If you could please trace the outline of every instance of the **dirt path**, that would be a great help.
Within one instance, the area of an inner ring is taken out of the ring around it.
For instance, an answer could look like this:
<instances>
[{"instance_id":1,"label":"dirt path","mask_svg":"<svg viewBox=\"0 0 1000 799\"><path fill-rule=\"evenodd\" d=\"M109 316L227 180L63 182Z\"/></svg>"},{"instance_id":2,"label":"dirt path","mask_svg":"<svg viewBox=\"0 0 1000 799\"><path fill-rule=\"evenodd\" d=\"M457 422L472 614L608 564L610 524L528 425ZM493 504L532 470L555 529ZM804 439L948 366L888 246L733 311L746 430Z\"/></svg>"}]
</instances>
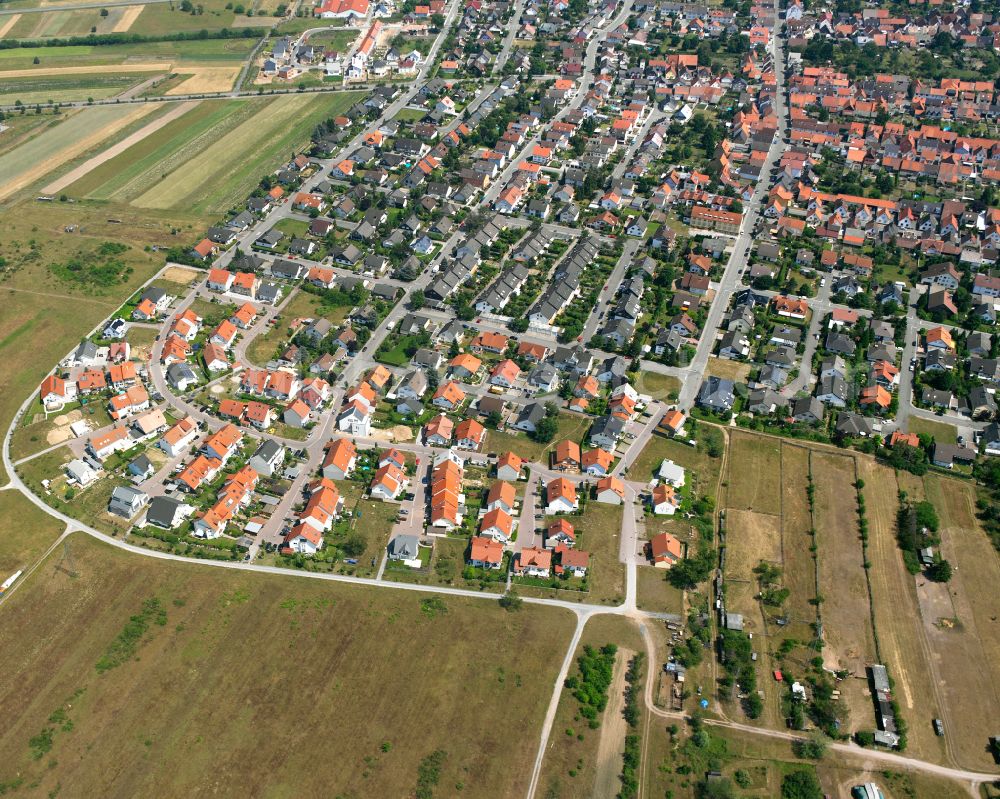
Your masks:
<instances>
[{"instance_id":1,"label":"dirt path","mask_svg":"<svg viewBox=\"0 0 1000 799\"><path fill-rule=\"evenodd\" d=\"M51 183L42 189L43 193L50 194L55 194L80 179L94 169L123 152L129 148L196 106L200 101L196 100L178 104L165 114L116 144L100 153Z\"/></svg>"},{"instance_id":2,"label":"dirt path","mask_svg":"<svg viewBox=\"0 0 1000 799\"><path fill-rule=\"evenodd\" d=\"M115 25L112 31L114 33L128 32L136 20L144 9L143 5L129 6Z\"/></svg>"},{"instance_id":3,"label":"dirt path","mask_svg":"<svg viewBox=\"0 0 1000 799\"><path fill-rule=\"evenodd\" d=\"M596 756L597 769L592 795L596 797L610 797L617 794L622 763L624 741L627 730L627 724L623 715L625 699L626 675L628 664L634 653L628 650L619 648L616 658L613 677L609 692L609 699L601 721L600 739Z\"/></svg>"},{"instance_id":4,"label":"dirt path","mask_svg":"<svg viewBox=\"0 0 1000 799\"><path fill-rule=\"evenodd\" d=\"M21 19L21 14L12 14L4 23L0 24L0 37L5 36L17 23Z\"/></svg>"}]
</instances>

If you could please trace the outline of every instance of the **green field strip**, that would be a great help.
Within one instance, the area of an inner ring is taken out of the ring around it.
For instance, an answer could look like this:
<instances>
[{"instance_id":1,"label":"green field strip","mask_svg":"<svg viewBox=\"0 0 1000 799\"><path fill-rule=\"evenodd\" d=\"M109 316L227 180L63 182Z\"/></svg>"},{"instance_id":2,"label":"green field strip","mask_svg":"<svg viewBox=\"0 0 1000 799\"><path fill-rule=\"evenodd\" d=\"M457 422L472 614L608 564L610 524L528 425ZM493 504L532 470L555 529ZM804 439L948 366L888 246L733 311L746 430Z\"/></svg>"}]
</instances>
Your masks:
<instances>
[{"instance_id":1,"label":"green field strip","mask_svg":"<svg viewBox=\"0 0 1000 799\"><path fill-rule=\"evenodd\" d=\"M0 51L0 71L21 69L113 65L120 65L126 70L129 61L147 63L163 60L176 67L186 62L194 64L241 61L246 58L256 43L254 39L210 39L204 40L99 46L82 45L61 47L19 48ZM39 64L33 63L37 56Z\"/></svg>"},{"instance_id":2,"label":"green field strip","mask_svg":"<svg viewBox=\"0 0 1000 799\"><path fill-rule=\"evenodd\" d=\"M205 101L125 151L99 166L66 189L70 195L106 200L127 200L144 192L170 171L183 165L200 147L205 146L223 131L239 124L246 114L249 103L242 101Z\"/></svg>"},{"instance_id":3,"label":"green field strip","mask_svg":"<svg viewBox=\"0 0 1000 799\"><path fill-rule=\"evenodd\" d=\"M277 98L233 130L215 139L208 147L201 149L180 168L173 171L163 180L135 200L134 204L140 207L164 209L191 206L191 201L203 201L202 186L219 184L237 168L249 169L248 160L257 161L255 150L273 137L283 139L279 131L318 98L307 96L294 96Z\"/></svg>"},{"instance_id":4,"label":"green field strip","mask_svg":"<svg viewBox=\"0 0 1000 799\"><path fill-rule=\"evenodd\" d=\"M23 77L7 78L0 82L0 103L10 104L19 99L24 104L43 103L50 99L56 102L75 100L98 99L115 95L152 77L151 73L119 71L109 74L53 75L33 77Z\"/></svg>"},{"instance_id":5,"label":"green field strip","mask_svg":"<svg viewBox=\"0 0 1000 799\"><path fill-rule=\"evenodd\" d=\"M339 114L356 101L358 94L338 95L334 99L320 97L287 99L302 99L307 101L290 109L276 109L277 125L272 125L271 131L277 135L263 135L256 131L247 131L251 144L247 149L248 154L229 161L224 171L219 171L211 182L203 182L199 190L188 195L183 203L170 206L176 208L190 207L198 213L222 212L238 203L248 195L263 176L273 170L289 153L299 150L309 142L312 131L322 119ZM207 191L202 187L210 187Z\"/></svg>"}]
</instances>

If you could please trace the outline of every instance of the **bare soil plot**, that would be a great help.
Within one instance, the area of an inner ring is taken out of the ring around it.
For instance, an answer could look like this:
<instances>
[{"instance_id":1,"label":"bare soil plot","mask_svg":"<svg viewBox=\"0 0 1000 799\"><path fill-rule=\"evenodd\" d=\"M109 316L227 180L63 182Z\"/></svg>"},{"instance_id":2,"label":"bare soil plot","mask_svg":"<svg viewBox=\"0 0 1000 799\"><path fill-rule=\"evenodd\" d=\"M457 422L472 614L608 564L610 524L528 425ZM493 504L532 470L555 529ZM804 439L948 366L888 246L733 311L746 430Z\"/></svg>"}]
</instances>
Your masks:
<instances>
[{"instance_id":1,"label":"bare soil plot","mask_svg":"<svg viewBox=\"0 0 1000 799\"><path fill-rule=\"evenodd\" d=\"M42 189L43 193L56 194L86 175L99 166L115 157L198 105L199 101L191 101L177 104L166 113L144 127L65 174Z\"/></svg>"},{"instance_id":2,"label":"bare soil plot","mask_svg":"<svg viewBox=\"0 0 1000 799\"><path fill-rule=\"evenodd\" d=\"M193 268L176 265L171 265L164 270L160 276L161 279L172 282L184 285L189 285L203 274Z\"/></svg>"},{"instance_id":3,"label":"bare soil plot","mask_svg":"<svg viewBox=\"0 0 1000 799\"><path fill-rule=\"evenodd\" d=\"M61 124L46 131L36 138L0 157L0 199L4 199L33 183L72 159L81 155L104 140L151 112L153 106L144 104L132 106L105 106L84 109L69 117Z\"/></svg>"},{"instance_id":4,"label":"bare soil plot","mask_svg":"<svg viewBox=\"0 0 1000 799\"><path fill-rule=\"evenodd\" d=\"M858 458L859 475L865 480L864 494L869 525L869 557L873 566L869 571L881 656L895 682L895 695L904 717L909 721L908 750L924 758L946 763L946 745L953 737L937 738L926 718L943 717L939 701L939 691L932 670L935 666L925 634L917 599L914 577L907 572L896 539L898 505L896 476L894 471L868 458Z\"/></svg>"},{"instance_id":5,"label":"bare soil plot","mask_svg":"<svg viewBox=\"0 0 1000 799\"><path fill-rule=\"evenodd\" d=\"M781 530L781 517L729 508L726 512L726 577L751 581L755 578L751 571L762 560L778 565L782 565Z\"/></svg>"},{"instance_id":6,"label":"bare soil plot","mask_svg":"<svg viewBox=\"0 0 1000 799\"><path fill-rule=\"evenodd\" d=\"M524 797L542 720L571 630L569 613L530 607L511 615L492 602L433 597L388 589L374 590L283 576L243 575L197 565L167 563L118 551L78 535L70 539L72 564L63 563L59 551L6 604L0 620L0 646L19 653L0 677L0 709L10 721L0 734L0 760L5 781L20 773L44 795L63 783L88 796L197 795L210 786L219 796L405 796L414 793L421 761L442 749L439 786L442 797L462 782L464 796ZM166 623L150 623L141 643L102 675L94 667L149 597L158 600ZM27 741L52 726L51 748L44 760L34 760ZM228 756L221 759L204 742L225 740ZM116 757L143 768L107 768ZM289 667L296 671L298 689L289 691ZM72 724L49 720L60 709ZM339 762L337 769L315 768L322 762Z\"/></svg>"},{"instance_id":7,"label":"bare soil plot","mask_svg":"<svg viewBox=\"0 0 1000 799\"><path fill-rule=\"evenodd\" d=\"M782 482L781 443L779 439L734 431L730 435L730 442L726 480L726 507L749 510L777 515L781 514L781 486Z\"/></svg>"},{"instance_id":8,"label":"bare soil plot","mask_svg":"<svg viewBox=\"0 0 1000 799\"><path fill-rule=\"evenodd\" d=\"M985 750L988 736L995 735L995 720L1000 717L998 686L1000 679L1000 595L996 589L1000 582L1000 564L995 550L975 519L974 490L970 484L930 474L925 479L927 497L935 506L941 521L942 555L952 563L954 569L952 581L947 584L954 613L952 620L941 617L939 609L924 618L925 630L938 667L941 687L948 714L953 718L947 734L956 738L951 748L963 767L983 769L993 765ZM914 722L923 723L925 716Z\"/></svg>"},{"instance_id":9,"label":"bare soil plot","mask_svg":"<svg viewBox=\"0 0 1000 799\"><path fill-rule=\"evenodd\" d=\"M816 491L816 523L821 595L824 599L821 609L825 639L824 660L833 669L848 669L863 676L866 664L874 662L875 650L870 614L870 606L857 524L854 464L853 457L814 452L812 456L812 473Z\"/></svg>"}]
</instances>

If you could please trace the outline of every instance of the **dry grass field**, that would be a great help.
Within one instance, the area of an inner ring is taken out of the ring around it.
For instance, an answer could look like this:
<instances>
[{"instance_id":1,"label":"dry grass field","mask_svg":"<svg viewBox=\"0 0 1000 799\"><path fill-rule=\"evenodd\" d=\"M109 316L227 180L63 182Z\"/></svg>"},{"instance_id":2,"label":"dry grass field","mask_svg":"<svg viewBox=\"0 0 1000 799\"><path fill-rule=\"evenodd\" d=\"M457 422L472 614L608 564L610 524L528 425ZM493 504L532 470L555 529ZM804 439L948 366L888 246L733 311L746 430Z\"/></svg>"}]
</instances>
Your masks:
<instances>
[{"instance_id":1,"label":"dry grass field","mask_svg":"<svg viewBox=\"0 0 1000 799\"><path fill-rule=\"evenodd\" d=\"M203 566L165 563L114 550L78 535L70 539L71 562L58 551L7 601L0 619L0 641L6 650L20 652L0 677L0 710L9 719L0 737L1 780L16 780L23 790L38 796L71 784L76 795L119 797L147 795L228 796L405 796L415 792L421 763L440 750L435 796L523 797L531 770L519 767L534 757L541 722L572 625L568 613L529 607L509 614L494 603L336 585L292 577L240 574ZM145 623L128 633L127 624L150 599Z\"/></svg>"},{"instance_id":2,"label":"dry grass field","mask_svg":"<svg viewBox=\"0 0 1000 799\"><path fill-rule=\"evenodd\" d=\"M579 703L565 688L561 693L556 717L546 751L536 796L548 799L576 799L580 797L609 797L615 795L594 793L599 749L602 729L588 729L587 720L578 716ZM646 651L642 637L633 623L621 617L599 616L588 621L569 672L570 676L578 674L577 658L587 643L597 649L610 642L634 651ZM523 770L531 771L529 762Z\"/></svg>"},{"instance_id":3,"label":"dry grass field","mask_svg":"<svg viewBox=\"0 0 1000 799\"><path fill-rule=\"evenodd\" d=\"M684 612L684 592L672 586L666 579L667 572L647 565L640 565L637 569L637 605L640 609L664 613L671 613L683 616Z\"/></svg>"},{"instance_id":4,"label":"dry grass field","mask_svg":"<svg viewBox=\"0 0 1000 799\"><path fill-rule=\"evenodd\" d=\"M20 203L0 211L5 236L0 245L0 256L8 261L0 288L4 311L0 315L0 354L7 368L0 375L0 424L5 430L17 409L61 357L126 298L162 264L162 255L145 251L146 245L166 246L192 234L196 219L182 214L137 213L132 209L115 209L117 222L110 222L107 208L93 208L86 204ZM123 283L107 289L65 281L52 272L52 265L74 257L86 257L103 241L116 240L129 242L132 248L120 256L133 270ZM44 260L36 253L44 242ZM22 246L31 241L37 242L34 247Z\"/></svg>"},{"instance_id":5,"label":"dry grass field","mask_svg":"<svg viewBox=\"0 0 1000 799\"><path fill-rule=\"evenodd\" d=\"M935 678L937 663L928 645L917 600L915 578L906 571L896 537L898 502L898 485L894 471L867 458L858 458L859 475L865 482L864 494L869 525L869 551L873 603L882 659L895 680L897 700L904 715L909 721L908 750L919 756L941 762L947 760L947 747L954 737L938 738L927 719L949 715L938 700L940 689ZM950 725L958 737L958 729Z\"/></svg>"},{"instance_id":6,"label":"dry grass field","mask_svg":"<svg viewBox=\"0 0 1000 799\"><path fill-rule=\"evenodd\" d=\"M557 417L558 430L552 441L547 443L533 441L524 433L520 433L514 430L499 432L495 430L488 430L484 449L490 452L512 451L527 461L548 464L549 458L559 441L566 439L581 442L592 422L592 417L564 412Z\"/></svg>"},{"instance_id":7,"label":"dry grass field","mask_svg":"<svg viewBox=\"0 0 1000 799\"><path fill-rule=\"evenodd\" d=\"M875 652L869 613L869 605L862 561L862 550L858 534L854 482L854 462L852 457L814 452L812 456L812 473L816 491L816 524L819 559L820 587L824 600L821 610L828 644L826 654L836 668L847 668L862 674L866 663L872 662Z\"/></svg>"},{"instance_id":8,"label":"dry grass field","mask_svg":"<svg viewBox=\"0 0 1000 799\"><path fill-rule=\"evenodd\" d=\"M726 574L736 579L753 580L752 570L762 560L779 565L782 565L781 532L781 517L729 508L726 513L726 539L727 551Z\"/></svg>"},{"instance_id":9,"label":"dry grass field","mask_svg":"<svg viewBox=\"0 0 1000 799\"><path fill-rule=\"evenodd\" d=\"M641 482L647 482L653 477L664 459L670 459L687 470L686 483L692 487L699 496L717 497L722 458L713 458L707 455L703 449L689 446L678 441L659 434L654 434L626 472L628 479Z\"/></svg>"},{"instance_id":10,"label":"dry grass field","mask_svg":"<svg viewBox=\"0 0 1000 799\"><path fill-rule=\"evenodd\" d=\"M714 356L710 356L708 360L707 369L707 374L732 380L736 382L745 382L750 372L750 364L745 362L718 358Z\"/></svg>"},{"instance_id":11,"label":"dry grass field","mask_svg":"<svg viewBox=\"0 0 1000 799\"><path fill-rule=\"evenodd\" d=\"M985 750L988 735L995 735L995 720L1000 717L998 685L1000 678L1000 597L996 588L1000 583L1000 565L996 551L979 526L974 514L974 489L967 483L935 475L926 475L925 480L926 496L934 505L941 520L942 555L952 563L954 571L946 593L950 595L950 610L941 610L941 604L926 601L928 585L918 587L925 632L939 673L941 691L950 717L949 734L956 737L951 750L964 767L988 768L993 762ZM913 723L927 723L929 709Z\"/></svg>"},{"instance_id":12,"label":"dry grass field","mask_svg":"<svg viewBox=\"0 0 1000 799\"><path fill-rule=\"evenodd\" d=\"M816 595L816 575L815 562L810 549L813 540L809 534L811 523L807 495L810 452L808 448L782 443L782 466L783 466L781 536L783 584L791 592L785 609L794 624L812 623L816 616L815 608L808 601Z\"/></svg>"},{"instance_id":13,"label":"dry grass field","mask_svg":"<svg viewBox=\"0 0 1000 799\"><path fill-rule=\"evenodd\" d=\"M781 444L779 439L754 435L742 432L731 432L726 480L726 507L776 515L781 515L781 491L782 479Z\"/></svg>"}]
</instances>

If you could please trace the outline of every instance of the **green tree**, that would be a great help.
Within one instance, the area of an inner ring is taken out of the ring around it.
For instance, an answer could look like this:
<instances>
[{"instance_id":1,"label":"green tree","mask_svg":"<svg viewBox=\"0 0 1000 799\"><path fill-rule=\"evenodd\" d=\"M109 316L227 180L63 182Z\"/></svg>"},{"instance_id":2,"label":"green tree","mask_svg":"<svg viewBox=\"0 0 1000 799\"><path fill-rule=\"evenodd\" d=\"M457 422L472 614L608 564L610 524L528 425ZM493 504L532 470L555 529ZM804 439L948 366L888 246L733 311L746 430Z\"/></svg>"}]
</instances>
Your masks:
<instances>
[{"instance_id":1,"label":"green tree","mask_svg":"<svg viewBox=\"0 0 1000 799\"><path fill-rule=\"evenodd\" d=\"M558 425L557 421L554 417L546 416L537 424L535 431L530 435L534 440L541 443L547 443L552 441L558 431Z\"/></svg>"},{"instance_id":2,"label":"green tree","mask_svg":"<svg viewBox=\"0 0 1000 799\"><path fill-rule=\"evenodd\" d=\"M782 799L823 799L824 794L814 771L801 770L790 773L785 776L782 783L781 794Z\"/></svg>"},{"instance_id":3,"label":"green tree","mask_svg":"<svg viewBox=\"0 0 1000 799\"><path fill-rule=\"evenodd\" d=\"M928 578L933 581L942 583L949 582L952 576L952 568L949 561L942 559L937 561L928 568L926 573Z\"/></svg>"}]
</instances>

